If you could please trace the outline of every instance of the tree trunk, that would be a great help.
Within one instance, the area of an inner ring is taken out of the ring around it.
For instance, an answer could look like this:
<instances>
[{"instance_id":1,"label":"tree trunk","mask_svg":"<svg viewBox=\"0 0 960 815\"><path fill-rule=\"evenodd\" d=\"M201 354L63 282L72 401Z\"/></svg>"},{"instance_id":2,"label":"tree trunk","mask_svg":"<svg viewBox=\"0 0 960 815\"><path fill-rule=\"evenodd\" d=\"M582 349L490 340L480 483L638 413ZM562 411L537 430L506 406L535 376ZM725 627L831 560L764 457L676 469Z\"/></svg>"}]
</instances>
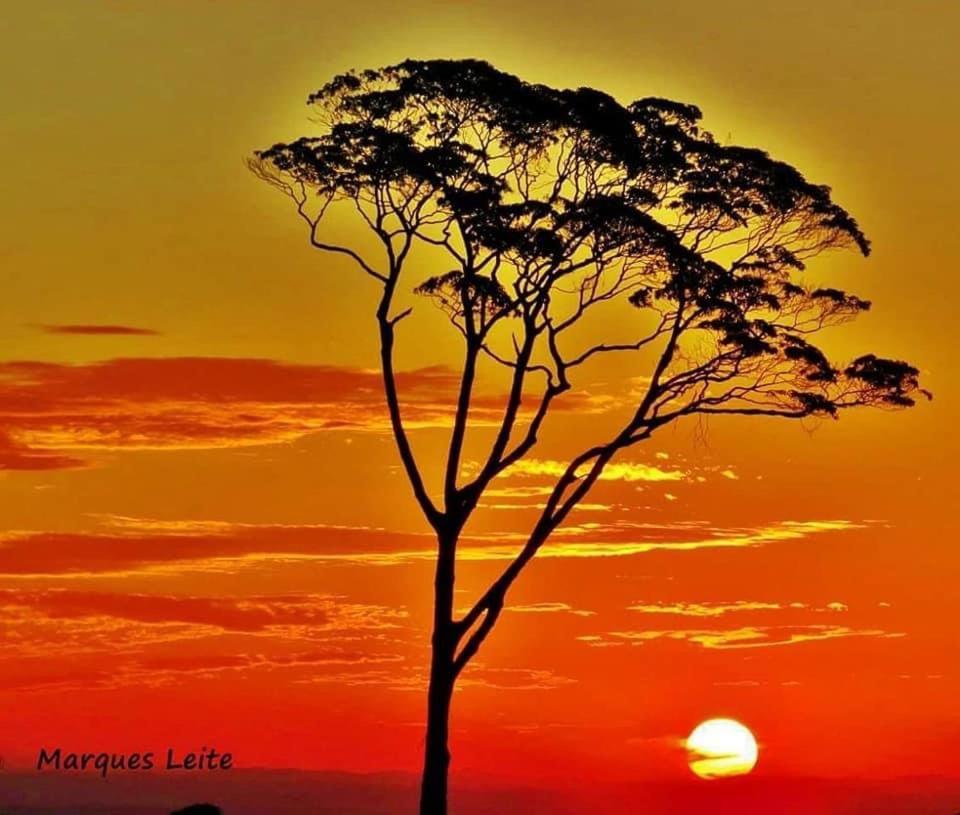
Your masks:
<instances>
[{"instance_id":1,"label":"tree trunk","mask_svg":"<svg viewBox=\"0 0 960 815\"><path fill-rule=\"evenodd\" d=\"M450 757L448 745L450 706L456 676L454 661L458 641L453 622L453 599L454 595L456 538L460 526L446 528L438 537L439 546L434 586L434 615L431 645L432 650L428 697L424 763L421 790L420 815L447 815L447 792Z\"/></svg>"},{"instance_id":2,"label":"tree trunk","mask_svg":"<svg viewBox=\"0 0 960 815\"><path fill-rule=\"evenodd\" d=\"M428 697L427 723L420 806L420 815L447 815L447 795L450 754L448 744L450 706L454 683L453 652L444 642L439 642L435 635Z\"/></svg>"}]
</instances>

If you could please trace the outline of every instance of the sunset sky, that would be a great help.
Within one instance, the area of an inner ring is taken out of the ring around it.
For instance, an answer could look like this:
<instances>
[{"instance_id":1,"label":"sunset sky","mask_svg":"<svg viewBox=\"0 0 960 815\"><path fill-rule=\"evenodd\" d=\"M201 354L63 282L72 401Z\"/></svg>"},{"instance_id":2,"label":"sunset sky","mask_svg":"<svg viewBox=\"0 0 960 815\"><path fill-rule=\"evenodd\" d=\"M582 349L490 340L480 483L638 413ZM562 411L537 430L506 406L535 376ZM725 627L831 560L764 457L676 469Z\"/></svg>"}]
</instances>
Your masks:
<instances>
[{"instance_id":1,"label":"sunset sky","mask_svg":"<svg viewBox=\"0 0 960 815\"><path fill-rule=\"evenodd\" d=\"M243 768L415 773L421 758L433 543L401 473L381 401L374 319L376 290L347 262L317 254L285 201L244 168L250 151L309 131L306 96L338 72L417 58L479 57L533 82L602 88L624 101L654 95L697 104L718 140L763 148L831 187L874 242L868 260L852 252L820 257L810 273L875 302L872 312L828 337L839 357L871 352L914 362L935 399L907 412L863 411L809 424L733 418L677 425L623 455L517 584L498 628L464 675L453 706L454 783L489 789L517 785L550 792L579 777L600 789L651 781L694 791L698 808L731 789L693 777L681 742L697 723L719 715L748 724L761 745L753 782L774 803L805 779L842 784L893 783L906 801L935 777L953 791L915 801L932 814L960 809L960 621L955 351L959 285L953 248L960 174L960 115L955 106L960 5L950 2L674 3L263 3L115 2L17 4L0 19L0 69L7 78L0 146L5 157L0 272L0 749L5 771L30 768L42 744L80 750L226 748ZM519 543L557 466L596 438L641 369L591 368L581 395L561 403L533 460L498 481L465 539L457 593L465 609ZM401 382L416 445L430 469L445 449L458 352L440 315L424 304L400 341ZM476 415L479 439L498 392L490 387Z\"/></svg>"}]
</instances>

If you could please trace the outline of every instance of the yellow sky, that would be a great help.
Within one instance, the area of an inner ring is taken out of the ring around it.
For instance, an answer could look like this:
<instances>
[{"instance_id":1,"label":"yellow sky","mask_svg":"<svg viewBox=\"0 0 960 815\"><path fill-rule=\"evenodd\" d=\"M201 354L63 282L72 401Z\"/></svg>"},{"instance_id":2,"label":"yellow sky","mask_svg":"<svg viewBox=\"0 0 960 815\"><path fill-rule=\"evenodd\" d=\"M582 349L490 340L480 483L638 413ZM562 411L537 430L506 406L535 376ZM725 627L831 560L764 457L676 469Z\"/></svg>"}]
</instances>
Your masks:
<instances>
[{"instance_id":1,"label":"yellow sky","mask_svg":"<svg viewBox=\"0 0 960 815\"><path fill-rule=\"evenodd\" d=\"M306 249L297 225L254 179L239 169L249 150L305 130L305 95L335 72L416 57L480 56L534 81L600 87L626 99L656 94L701 105L707 126L722 139L760 145L834 187L838 200L856 214L874 241L875 255L868 264L852 256L831 261L849 275L850 288L878 301L877 311L862 322L861 340L881 353L907 353L933 369L949 357L930 326L948 317L947 305L958 291L947 243L955 214L952 179L958 175L958 112L949 104L960 60L952 43L960 12L954 3L725 4L720 16L712 3L608 3L603 5L530 3L286 4L282 15L263 3L232 3L228 14L218 3L114 3L15 7L4 20L2 70L11 77L0 141L7 159L2 338L30 357L99 356L112 346L93 340L80 347L37 334L24 323L136 321L165 331L162 350L152 339L127 344L132 353L246 354L312 360L369 353L368 343L333 343L333 331L349 335L364 312L356 297L339 299L340 309L322 315L330 331L316 331L320 298L355 288Z\"/></svg>"}]
</instances>

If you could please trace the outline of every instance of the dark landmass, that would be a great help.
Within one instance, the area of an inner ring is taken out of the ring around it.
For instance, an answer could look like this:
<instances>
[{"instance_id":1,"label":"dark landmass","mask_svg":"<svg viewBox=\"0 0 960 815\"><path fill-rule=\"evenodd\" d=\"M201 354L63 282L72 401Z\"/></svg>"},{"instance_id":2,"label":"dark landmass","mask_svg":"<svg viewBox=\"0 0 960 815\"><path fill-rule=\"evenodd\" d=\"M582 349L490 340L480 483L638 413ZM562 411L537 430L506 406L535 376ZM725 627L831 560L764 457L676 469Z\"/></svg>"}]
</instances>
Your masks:
<instances>
[{"instance_id":1,"label":"dark landmass","mask_svg":"<svg viewBox=\"0 0 960 815\"><path fill-rule=\"evenodd\" d=\"M168 773L119 775L104 778L74 774L0 772L0 815L170 815L182 809L184 815L212 815L214 810L191 810L199 801L220 807L223 815L401 815L416 812L417 778L403 774L357 774L260 770L233 770L227 778L175 777ZM960 778L905 778L882 782L756 777L709 782L649 782L616 786L592 786L590 779L571 779L569 789L478 789L464 780L456 781L451 810L458 815L626 815L642 812L647 815L776 815L953 815L960 801Z\"/></svg>"}]
</instances>

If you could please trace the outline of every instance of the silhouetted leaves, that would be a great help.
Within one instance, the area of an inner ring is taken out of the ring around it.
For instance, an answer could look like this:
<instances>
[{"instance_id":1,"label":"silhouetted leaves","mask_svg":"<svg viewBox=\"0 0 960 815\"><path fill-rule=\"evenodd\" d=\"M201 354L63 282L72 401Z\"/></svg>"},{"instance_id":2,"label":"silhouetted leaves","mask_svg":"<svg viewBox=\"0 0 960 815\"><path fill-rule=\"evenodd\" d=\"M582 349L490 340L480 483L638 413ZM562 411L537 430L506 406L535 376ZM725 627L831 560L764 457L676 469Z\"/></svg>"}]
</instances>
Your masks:
<instances>
[{"instance_id":1,"label":"silhouetted leaves","mask_svg":"<svg viewBox=\"0 0 960 815\"><path fill-rule=\"evenodd\" d=\"M830 188L808 181L798 170L758 149L718 143L701 125L697 107L651 96L625 105L595 88L558 89L525 81L479 60L409 60L377 70L355 71L335 77L307 99L321 127L320 133L258 152L262 174L297 200L302 215L318 200L319 214L308 218L315 228L329 202L346 202L357 210L387 248L388 265L380 279L395 282L413 243L422 242L444 250L458 268L419 280L414 290L435 300L464 334L484 345L499 322L520 318L531 342L545 337L556 381L566 382L566 370L607 345L565 359L557 337L593 306L619 297L662 320L664 342L670 335L659 389L646 404L646 418L657 420L706 409L712 412L768 412L775 415L831 414L854 404L908 406L919 387L916 371L903 363L866 356L847 366L832 364L810 335L869 309L870 302L831 286L809 288L799 277L810 259L831 248L855 247L867 255L870 244L853 217L832 200Z\"/></svg>"},{"instance_id":2,"label":"silhouetted leaves","mask_svg":"<svg viewBox=\"0 0 960 815\"><path fill-rule=\"evenodd\" d=\"M879 358L872 354L856 358L847 368L844 373L852 381L862 385L865 391L864 398L877 402L897 406L911 406L916 403L911 394L918 392L927 397L932 398L930 392L919 387L919 370L905 362Z\"/></svg>"},{"instance_id":3,"label":"silhouetted leaves","mask_svg":"<svg viewBox=\"0 0 960 815\"><path fill-rule=\"evenodd\" d=\"M444 274L428 279L418 286L415 291L420 294L434 297L447 311L457 317L464 317L464 306L475 312L481 320L493 317L511 308L512 302L504 290L496 281L480 276L466 277L460 270L453 270Z\"/></svg>"}]
</instances>

